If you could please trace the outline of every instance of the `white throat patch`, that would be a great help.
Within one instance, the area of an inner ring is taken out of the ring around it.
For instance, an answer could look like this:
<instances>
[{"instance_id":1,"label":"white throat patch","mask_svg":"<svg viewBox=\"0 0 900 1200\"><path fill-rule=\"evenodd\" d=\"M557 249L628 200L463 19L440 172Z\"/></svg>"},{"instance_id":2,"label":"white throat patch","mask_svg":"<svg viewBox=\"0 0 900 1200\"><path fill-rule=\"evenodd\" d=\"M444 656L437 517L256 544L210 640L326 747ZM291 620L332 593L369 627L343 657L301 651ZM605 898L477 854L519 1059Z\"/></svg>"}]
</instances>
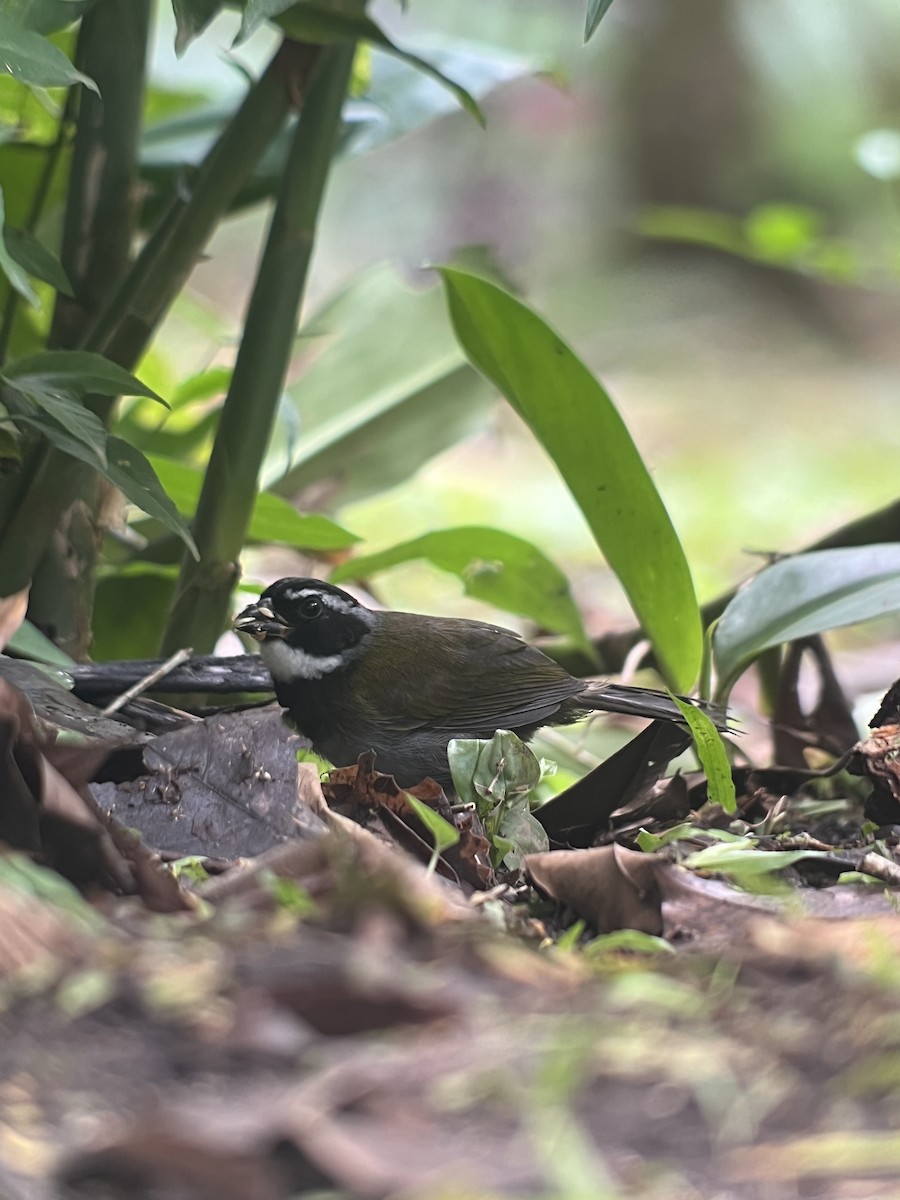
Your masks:
<instances>
[{"instance_id":1,"label":"white throat patch","mask_svg":"<svg viewBox=\"0 0 900 1200\"><path fill-rule=\"evenodd\" d=\"M294 679L312 680L321 678L346 663L346 657L342 655L319 656L311 655L300 649L287 645L283 639L269 637L261 643L260 656L275 680L288 682Z\"/></svg>"}]
</instances>

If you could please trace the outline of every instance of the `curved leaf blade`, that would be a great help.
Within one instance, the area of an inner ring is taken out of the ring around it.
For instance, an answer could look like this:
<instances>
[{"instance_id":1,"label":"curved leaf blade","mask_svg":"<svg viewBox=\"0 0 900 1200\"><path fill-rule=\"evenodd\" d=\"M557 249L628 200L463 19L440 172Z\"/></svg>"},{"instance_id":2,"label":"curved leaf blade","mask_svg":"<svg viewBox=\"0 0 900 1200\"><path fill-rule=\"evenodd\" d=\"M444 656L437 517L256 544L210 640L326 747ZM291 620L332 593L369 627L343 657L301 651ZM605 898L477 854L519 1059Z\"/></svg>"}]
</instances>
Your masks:
<instances>
[{"instance_id":1,"label":"curved leaf blade","mask_svg":"<svg viewBox=\"0 0 900 1200\"><path fill-rule=\"evenodd\" d=\"M95 352L75 350L71 351L47 351L13 361L4 368L3 377L19 390L37 400L37 395L66 393L77 397L93 394L109 396L141 396L150 398L168 407L164 400L134 376L114 362Z\"/></svg>"},{"instance_id":2,"label":"curved leaf blade","mask_svg":"<svg viewBox=\"0 0 900 1200\"><path fill-rule=\"evenodd\" d=\"M248 540L271 544L282 544L310 550L332 550L345 549L359 541L358 537L321 514L303 514L296 511L287 501L270 493L261 492L257 497L248 533ZM178 510L186 516L192 516L195 511L203 481L203 472L166 458L152 457L149 461Z\"/></svg>"},{"instance_id":3,"label":"curved leaf blade","mask_svg":"<svg viewBox=\"0 0 900 1200\"><path fill-rule=\"evenodd\" d=\"M681 712L690 731L698 758L707 778L708 799L720 806L726 814L731 814L736 811L736 791L733 776L724 743L714 723L703 710L681 699L670 692L670 697Z\"/></svg>"},{"instance_id":4,"label":"curved leaf blade","mask_svg":"<svg viewBox=\"0 0 900 1200\"><path fill-rule=\"evenodd\" d=\"M39 87L68 86L77 83L83 84L99 94L96 84L88 77L77 70L62 51L38 33L21 27L7 15L0 11L0 73L7 73L20 82Z\"/></svg>"},{"instance_id":5,"label":"curved leaf blade","mask_svg":"<svg viewBox=\"0 0 900 1200\"><path fill-rule=\"evenodd\" d=\"M519 614L554 632L566 635L585 652L593 653L565 575L533 544L510 533L489 527L468 526L432 532L382 551L349 560L331 573L333 582L364 578L399 564L423 558L439 568L457 576L463 583L466 593L507 611Z\"/></svg>"},{"instance_id":6,"label":"curved leaf blade","mask_svg":"<svg viewBox=\"0 0 900 1200\"><path fill-rule=\"evenodd\" d=\"M27 273L10 251L8 240L9 231L5 227L5 207L2 189L0 189L0 229L3 235L0 239L0 269L15 290L34 307L40 310L40 301L30 282ZM0 46L0 54L2 54L2 46Z\"/></svg>"},{"instance_id":7,"label":"curved leaf blade","mask_svg":"<svg viewBox=\"0 0 900 1200\"><path fill-rule=\"evenodd\" d=\"M235 42L242 41L271 10L281 10L273 15L277 23L291 39L321 44L357 40L366 41L399 58L439 83L454 95L461 106L484 128L485 122L483 114L477 102L470 92L424 58L401 48L388 37L376 22L366 15L335 11L329 7L311 2L295 3L286 8L276 0L259 0L246 8L243 26ZM252 17L248 26L248 11Z\"/></svg>"},{"instance_id":8,"label":"curved leaf blade","mask_svg":"<svg viewBox=\"0 0 900 1200\"><path fill-rule=\"evenodd\" d=\"M584 39L585 43L589 41L599 25L600 22L612 4L612 0L588 0L585 23Z\"/></svg>"},{"instance_id":9,"label":"curved leaf blade","mask_svg":"<svg viewBox=\"0 0 900 1200\"><path fill-rule=\"evenodd\" d=\"M58 258L28 231L6 227L3 233L3 238L7 252L21 267L31 275L51 285L58 291L70 297L74 294L69 279Z\"/></svg>"},{"instance_id":10,"label":"curved leaf blade","mask_svg":"<svg viewBox=\"0 0 900 1200\"><path fill-rule=\"evenodd\" d=\"M688 690L696 679L702 656L702 628L693 583L684 552L667 511L625 425L608 395L581 360L539 316L497 285L457 267L441 267L451 318L458 338L470 361L498 388L528 424L548 452L582 510L598 544L626 592L667 678L680 691Z\"/></svg>"},{"instance_id":11,"label":"curved leaf blade","mask_svg":"<svg viewBox=\"0 0 900 1200\"><path fill-rule=\"evenodd\" d=\"M713 652L722 693L727 692L734 681L752 661L768 648L843 626L861 622L900 610L900 544L888 543L856 547L813 551L782 560L764 568L737 593L719 620L713 639Z\"/></svg>"},{"instance_id":12,"label":"curved leaf blade","mask_svg":"<svg viewBox=\"0 0 900 1200\"><path fill-rule=\"evenodd\" d=\"M118 438L111 436L106 441L107 464L103 474L133 503L143 511L160 522L183 541L195 559L200 559L193 537L175 505L164 489L149 460L137 449Z\"/></svg>"}]
</instances>

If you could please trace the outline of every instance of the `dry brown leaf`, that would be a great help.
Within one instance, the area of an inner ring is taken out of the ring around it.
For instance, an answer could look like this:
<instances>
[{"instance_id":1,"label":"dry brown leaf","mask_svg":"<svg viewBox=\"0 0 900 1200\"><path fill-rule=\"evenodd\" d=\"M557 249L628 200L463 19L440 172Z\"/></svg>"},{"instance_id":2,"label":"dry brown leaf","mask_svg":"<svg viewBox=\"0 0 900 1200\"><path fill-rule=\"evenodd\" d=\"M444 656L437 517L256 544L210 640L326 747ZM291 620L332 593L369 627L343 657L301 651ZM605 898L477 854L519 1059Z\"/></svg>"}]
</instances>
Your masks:
<instances>
[{"instance_id":1,"label":"dry brown leaf","mask_svg":"<svg viewBox=\"0 0 900 1200\"><path fill-rule=\"evenodd\" d=\"M542 891L583 918L600 934L623 929L633 929L652 934L662 933L661 897L655 874L657 861L654 855L630 850L617 844L587 850L553 851L525 856L525 867L528 877Z\"/></svg>"}]
</instances>

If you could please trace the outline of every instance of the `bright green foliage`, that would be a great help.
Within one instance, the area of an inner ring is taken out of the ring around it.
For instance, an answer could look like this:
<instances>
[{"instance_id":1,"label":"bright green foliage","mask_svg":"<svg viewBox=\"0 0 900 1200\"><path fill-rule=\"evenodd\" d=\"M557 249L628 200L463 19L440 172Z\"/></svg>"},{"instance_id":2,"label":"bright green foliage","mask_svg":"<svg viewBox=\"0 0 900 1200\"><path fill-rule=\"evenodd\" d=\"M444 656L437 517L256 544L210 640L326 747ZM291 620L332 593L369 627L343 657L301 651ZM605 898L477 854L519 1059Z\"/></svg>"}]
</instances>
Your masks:
<instances>
[{"instance_id":1,"label":"bright green foliage","mask_svg":"<svg viewBox=\"0 0 900 1200\"><path fill-rule=\"evenodd\" d=\"M443 851L457 844L461 838L457 829L432 808L411 794L406 793L406 801L428 831L433 840L434 851L428 867L429 872L433 872L440 856Z\"/></svg>"},{"instance_id":2,"label":"bright green foliage","mask_svg":"<svg viewBox=\"0 0 900 1200\"><path fill-rule=\"evenodd\" d=\"M890 543L817 551L786 558L765 568L736 594L717 625L713 640L714 659L719 679L719 695L726 696L738 675L768 648L821 633L833 628L857 623L900 611L900 545Z\"/></svg>"},{"instance_id":3,"label":"bright green foliage","mask_svg":"<svg viewBox=\"0 0 900 1200\"><path fill-rule=\"evenodd\" d=\"M729 760L724 743L715 725L706 712L670 693L672 699L682 713L692 735L696 752L707 778L707 790L710 801L720 805L726 813L734 813L736 809L736 793Z\"/></svg>"},{"instance_id":4,"label":"bright green foliage","mask_svg":"<svg viewBox=\"0 0 900 1200\"><path fill-rule=\"evenodd\" d=\"M471 360L498 388L529 425L554 462L580 506L598 544L622 584L670 682L681 691L691 688L698 674L702 652L702 629L692 580L682 547L656 487L611 399L582 361L538 315L493 283L457 268L445 267L441 269L456 334Z\"/></svg>"},{"instance_id":5,"label":"bright green foliage","mask_svg":"<svg viewBox=\"0 0 900 1200\"><path fill-rule=\"evenodd\" d=\"M567 636L589 656L593 652L565 576L543 553L528 541L503 531L486 527L470 526L432 532L380 552L351 559L332 573L332 582L365 578L401 563L423 559L461 578L467 594L530 619L543 628Z\"/></svg>"},{"instance_id":6,"label":"bright green foliage","mask_svg":"<svg viewBox=\"0 0 900 1200\"><path fill-rule=\"evenodd\" d=\"M19 81L34 87L66 87L79 82L97 92L96 84L85 75L77 71L61 50L39 34L18 24L7 12L0 12L0 72L6 72ZM73 11L73 18L79 14Z\"/></svg>"},{"instance_id":7,"label":"bright green foliage","mask_svg":"<svg viewBox=\"0 0 900 1200\"><path fill-rule=\"evenodd\" d=\"M540 781L542 772L541 764L526 744L513 732L499 729L490 740L470 739L453 739L448 746L448 758L454 787L461 801L473 804L484 822L485 832L492 845L492 857L496 865L501 863L511 870L521 869L525 855L550 849L547 834L531 812L529 797Z\"/></svg>"}]
</instances>

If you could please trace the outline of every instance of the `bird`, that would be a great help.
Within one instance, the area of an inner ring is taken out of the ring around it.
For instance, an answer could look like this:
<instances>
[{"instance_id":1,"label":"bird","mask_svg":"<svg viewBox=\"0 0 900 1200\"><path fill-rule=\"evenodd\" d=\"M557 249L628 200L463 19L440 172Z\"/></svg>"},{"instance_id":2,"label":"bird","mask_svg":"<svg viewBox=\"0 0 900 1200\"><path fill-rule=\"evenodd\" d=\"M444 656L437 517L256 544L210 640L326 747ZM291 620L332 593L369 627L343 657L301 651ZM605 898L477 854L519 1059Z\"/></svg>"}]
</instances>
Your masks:
<instances>
[{"instance_id":1,"label":"bird","mask_svg":"<svg viewBox=\"0 0 900 1200\"><path fill-rule=\"evenodd\" d=\"M568 724L592 712L606 711L685 723L682 714L668 692L576 677L513 631L483 621L371 609L340 588L316 578L285 577L272 584L234 619L234 628L260 642L260 654L273 679L275 694L293 727L309 740L315 752L336 766L355 765L361 754L374 751L376 768L408 788L430 776L447 791L453 788L446 747L452 739L490 739L498 729L511 730L527 742L541 726ZM690 701L708 709L719 729L729 730L723 710Z\"/></svg>"}]
</instances>

